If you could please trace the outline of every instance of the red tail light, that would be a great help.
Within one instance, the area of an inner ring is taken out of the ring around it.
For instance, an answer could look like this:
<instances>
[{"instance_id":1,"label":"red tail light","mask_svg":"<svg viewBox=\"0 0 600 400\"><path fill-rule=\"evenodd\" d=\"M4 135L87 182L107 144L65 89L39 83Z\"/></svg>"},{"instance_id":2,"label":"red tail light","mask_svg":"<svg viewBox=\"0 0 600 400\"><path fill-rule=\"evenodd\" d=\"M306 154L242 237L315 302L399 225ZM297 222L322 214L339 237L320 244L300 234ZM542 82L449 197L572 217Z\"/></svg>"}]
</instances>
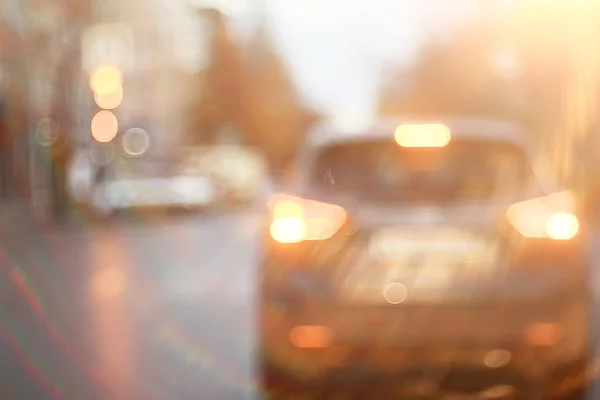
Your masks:
<instances>
[{"instance_id":1,"label":"red tail light","mask_svg":"<svg viewBox=\"0 0 600 400\"><path fill-rule=\"evenodd\" d=\"M342 207L335 205L296 197L282 194L277 194L270 199L269 204L271 215L270 233L273 239L280 243L297 243L309 240L325 240L333 236L344 224L347 216L346 212Z\"/></svg>"}]
</instances>

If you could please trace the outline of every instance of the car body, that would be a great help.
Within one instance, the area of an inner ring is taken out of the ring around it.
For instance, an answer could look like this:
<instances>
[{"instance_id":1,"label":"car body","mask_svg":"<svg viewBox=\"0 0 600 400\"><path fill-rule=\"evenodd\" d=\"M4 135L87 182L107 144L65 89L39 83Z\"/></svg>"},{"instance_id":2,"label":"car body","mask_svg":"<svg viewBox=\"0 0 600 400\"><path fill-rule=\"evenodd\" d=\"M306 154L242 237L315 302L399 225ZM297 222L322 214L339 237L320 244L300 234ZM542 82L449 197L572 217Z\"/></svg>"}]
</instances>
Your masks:
<instances>
[{"instance_id":1,"label":"car body","mask_svg":"<svg viewBox=\"0 0 600 400\"><path fill-rule=\"evenodd\" d=\"M268 185L268 167L264 156L256 149L250 146L236 145L220 145L197 147L190 150L194 155L193 163L218 186L219 200L222 206L228 207L236 205L248 206L254 204L264 193Z\"/></svg>"},{"instance_id":2,"label":"car body","mask_svg":"<svg viewBox=\"0 0 600 400\"><path fill-rule=\"evenodd\" d=\"M541 399L582 389L594 364L588 340L590 335L587 245L588 232L580 217L576 197L568 191L549 192L549 183L533 172L531 147L521 126L511 122L471 118L441 118L424 120L386 120L360 132L344 132L326 125L316 127L297 159L282 190L269 201L269 218L260 273L259 333L261 386L273 397L315 391L330 399L337 392L360 399Z\"/></svg>"},{"instance_id":3,"label":"car body","mask_svg":"<svg viewBox=\"0 0 600 400\"><path fill-rule=\"evenodd\" d=\"M187 155L175 153L160 157L117 157L109 164L100 167L99 173L92 191L91 200L93 208L97 214L104 216L112 215L120 211L136 209L180 209L193 210L205 208L212 206L217 198L216 186L209 177L197 169L192 169L187 161Z\"/></svg>"}]
</instances>

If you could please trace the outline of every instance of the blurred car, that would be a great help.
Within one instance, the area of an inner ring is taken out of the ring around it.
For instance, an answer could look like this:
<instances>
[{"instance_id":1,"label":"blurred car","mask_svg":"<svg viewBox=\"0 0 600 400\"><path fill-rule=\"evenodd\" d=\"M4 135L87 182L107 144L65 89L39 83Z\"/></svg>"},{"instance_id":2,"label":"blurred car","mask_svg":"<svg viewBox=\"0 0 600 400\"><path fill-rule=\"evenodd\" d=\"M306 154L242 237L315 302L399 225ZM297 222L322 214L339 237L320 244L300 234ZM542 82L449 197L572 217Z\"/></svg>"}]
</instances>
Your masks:
<instances>
[{"instance_id":1,"label":"blurred car","mask_svg":"<svg viewBox=\"0 0 600 400\"><path fill-rule=\"evenodd\" d=\"M211 178L217 187L219 202L222 206L228 207L235 205L250 205L260 198L269 187L268 167L265 158L260 152L250 146L230 145L217 145L215 146L198 147L190 150L189 166L195 168Z\"/></svg>"},{"instance_id":2,"label":"blurred car","mask_svg":"<svg viewBox=\"0 0 600 400\"><path fill-rule=\"evenodd\" d=\"M106 216L114 214L120 211L143 208L148 209L173 209L196 210L205 209L211 207L217 199L217 188L210 178L198 170L190 168L187 157L180 154L172 154L164 157L117 158L109 164L105 166L93 189L91 202L96 213L101 216Z\"/></svg>"},{"instance_id":3,"label":"blurred car","mask_svg":"<svg viewBox=\"0 0 600 400\"><path fill-rule=\"evenodd\" d=\"M326 126L318 127L300 153L283 193L272 196L261 270L259 333L260 384L269 399L311 393L332 399L335 392L357 399L543 399L572 393L585 387L589 374L596 375L595 353L590 347L588 268L585 247L588 233L579 213L577 199L570 191L551 192L549 182L534 173L525 132L517 125L503 121L451 118L420 122L400 121L383 122L364 132L342 132Z\"/></svg>"}]
</instances>

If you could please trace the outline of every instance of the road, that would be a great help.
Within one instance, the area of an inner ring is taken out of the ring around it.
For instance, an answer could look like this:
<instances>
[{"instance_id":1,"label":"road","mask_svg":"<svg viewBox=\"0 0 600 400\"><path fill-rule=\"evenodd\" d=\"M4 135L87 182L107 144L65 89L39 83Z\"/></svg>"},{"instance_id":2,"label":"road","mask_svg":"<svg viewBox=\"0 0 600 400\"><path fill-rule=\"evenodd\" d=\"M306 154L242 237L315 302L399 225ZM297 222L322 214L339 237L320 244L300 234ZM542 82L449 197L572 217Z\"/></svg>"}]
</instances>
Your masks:
<instances>
[{"instance_id":1,"label":"road","mask_svg":"<svg viewBox=\"0 0 600 400\"><path fill-rule=\"evenodd\" d=\"M254 397L251 391L254 296L259 218L250 212L224 216L197 216L160 221L140 219L100 227L82 226L44 230L12 220L3 222L0 236L0 399L128 399L249 399Z\"/></svg>"}]
</instances>

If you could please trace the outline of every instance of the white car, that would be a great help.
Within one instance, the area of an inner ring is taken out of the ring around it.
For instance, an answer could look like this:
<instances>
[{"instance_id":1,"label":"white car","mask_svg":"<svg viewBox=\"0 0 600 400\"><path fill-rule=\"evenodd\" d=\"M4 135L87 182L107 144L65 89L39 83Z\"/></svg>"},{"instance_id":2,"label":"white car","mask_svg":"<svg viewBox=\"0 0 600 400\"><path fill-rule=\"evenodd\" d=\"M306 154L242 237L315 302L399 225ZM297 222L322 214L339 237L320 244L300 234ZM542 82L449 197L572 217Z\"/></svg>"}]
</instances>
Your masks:
<instances>
[{"instance_id":1,"label":"white car","mask_svg":"<svg viewBox=\"0 0 600 400\"><path fill-rule=\"evenodd\" d=\"M195 149L194 153L200 170L204 172L219 184L221 197L224 203L231 203L250 204L262 195L268 183L268 167L264 156L257 150L249 146L227 145L219 145Z\"/></svg>"},{"instance_id":2,"label":"white car","mask_svg":"<svg viewBox=\"0 0 600 400\"><path fill-rule=\"evenodd\" d=\"M92 191L91 202L94 209L100 215L107 216L123 210L139 208L165 208L200 209L212 205L216 198L217 191L215 186L208 177L203 175L200 171L191 171L185 167L185 161L178 157L174 157L170 159L121 159L105 167L104 175L95 185Z\"/></svg>"}]
</instances>

